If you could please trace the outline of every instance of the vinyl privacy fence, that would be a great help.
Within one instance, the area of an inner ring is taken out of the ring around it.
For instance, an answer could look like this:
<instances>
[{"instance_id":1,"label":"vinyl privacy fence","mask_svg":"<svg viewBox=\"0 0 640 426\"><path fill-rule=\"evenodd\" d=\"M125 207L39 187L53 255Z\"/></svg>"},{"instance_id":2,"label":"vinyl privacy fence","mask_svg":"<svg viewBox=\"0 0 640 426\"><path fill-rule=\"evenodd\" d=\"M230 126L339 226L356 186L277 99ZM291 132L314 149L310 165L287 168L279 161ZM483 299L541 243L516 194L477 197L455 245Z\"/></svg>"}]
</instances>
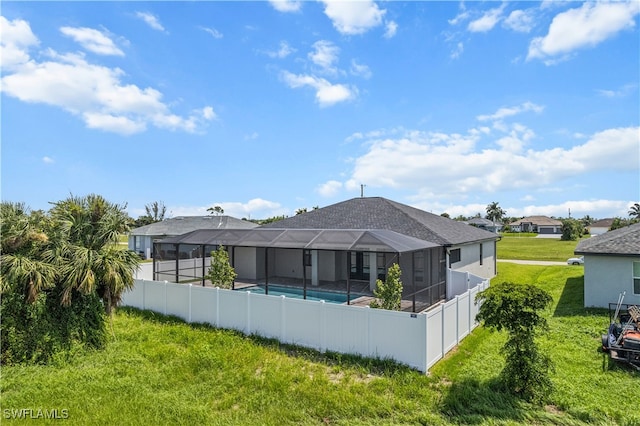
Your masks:
<instances>
[{"instance_id":1,"label":"vinyl privacy fence","mask_svg":"<svg viewBox=\"0 0 640 426\"><path fill-rule=\"evenodd\" d=\"M325 351L353 354L380 359L389 358L426 373L428 369L452 349L477 326L475 319L479 307L475 304L475 295L489 285L487 280L446 302L426 312L416 314L313 301L266 295L186 284L140 280L136 280L134 289L126 293L123 298L123 305L179 317L190 323L205 323L219 328L234 329L249 335L254 334L288 343Z\"/></svg>"}]
</instances>

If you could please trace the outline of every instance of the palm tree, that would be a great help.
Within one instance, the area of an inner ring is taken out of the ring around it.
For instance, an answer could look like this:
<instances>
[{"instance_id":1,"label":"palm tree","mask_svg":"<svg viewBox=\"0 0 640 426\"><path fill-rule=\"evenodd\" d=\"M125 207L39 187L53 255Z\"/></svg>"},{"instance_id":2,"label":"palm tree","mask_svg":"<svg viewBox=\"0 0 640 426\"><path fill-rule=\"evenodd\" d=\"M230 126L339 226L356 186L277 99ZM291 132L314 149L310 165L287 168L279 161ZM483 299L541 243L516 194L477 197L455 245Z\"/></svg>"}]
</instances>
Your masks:
<instances>
[{"instance_id":1,"label":"palm tree","mask_svg":"<svg viewBox=\"0 0 640 426\"><path fill-rule=\"evenodd\" d=\"M486 214L487 212L486 218L490 220L495 223L495 221L499 221L506 215L506 211L505 211L500 207L498 202L493 202L489 204L488 204L486 208Z\"/></svg>"},{"instance_id":2,"label":"palm tree","mask_svg":"<svg viewBox=\"0 0 640 426\"><path fill-rule=\"evenodd\" d=\"M125 206L111 203L100 196L92 194L84 197L70 197L55 204L50 213L57 226L56 232L63 238L57 238L57 245L48 252L49 259L58 263L63 279L62 301L65 306L71 304L74 290L87 294L95 291L103 301L105 312L110 315L114 307L118 305L124 292L134 286L133 274L140 262L139 257L132 251L119 248L117 235L128 232L129 228L128 216L124 211Z\"/></svg>"},{"instance_id":3,"label":"palm tree","mask_svg":"<svg viewBox=\"0 0 640 426\"><path fill-rule=\"evenodd\" d=\"M640 204L638 203L634 203L634 205L630 207L630 209L628 212L629 216L636 219L640 219Z\"/></svg>"},{"instance_id":4,"label":"palm tree","mask_svg":"<svg viewBox=\"0 0 640 426\"><path fill-rule=\"evenodd\" d=\"M146 215L151 218L155 222L159 222L164 220L165 215L166 211L166 207L162 201L159 202L157 201L152 202L152 203L145 205Z\"/></svg>"},{"instance_id":5,"label":"palm tree","mask_svg":"<svg viewBox=\"0 0 640 426\"><path fill-rule=\"evenodd\" d=\"M31 212L21 203L2 202L0 206L1 239L0 274L0 294L12 291L24 295L24 300L28 303L33 303L41 292L54 286L57 278L57 272L53 264L43 257L44 250L49 240L44 230L46 226L45 219L41 212Z\"/></svg>"}]
</instances>

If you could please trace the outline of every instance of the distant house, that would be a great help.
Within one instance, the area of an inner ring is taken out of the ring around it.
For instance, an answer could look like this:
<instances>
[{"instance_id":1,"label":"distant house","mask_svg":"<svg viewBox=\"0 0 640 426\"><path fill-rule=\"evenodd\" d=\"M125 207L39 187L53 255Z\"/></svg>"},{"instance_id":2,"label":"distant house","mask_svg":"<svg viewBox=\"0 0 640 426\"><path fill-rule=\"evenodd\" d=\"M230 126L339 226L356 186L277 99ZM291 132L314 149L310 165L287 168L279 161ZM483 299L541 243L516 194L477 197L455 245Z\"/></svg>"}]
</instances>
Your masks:
<instances>
[{"instance_id":1,"label":"distant house","mask_svg":"<svg viewBox=\"0 0 640 426\"><path fill-rule=\"evenodd\" d=\"M546 216L530 216L518 220L510 224L511 230L514 232L525 232L543 234L562 234L562 222L558 220L550 218Z\"/></svg>"},{"instance_id":2,"label":"distant house","mask_svg":"<svg viewBox=\"0 0 640 426\"><path fill-rule=\"evenodd\" d=\"M473 218L464 222L468 224L476 227L482 229L492 232L496 233L501 231L503 227L503 224L499 222L495 222L485 218Z\"/></svg>"},{"instance_id":3,"label":"distant house","mask_svg":"<svg viewBox=\"0 0 640 426\"><path fill-rule=\"evenodd\" d=\"M205 270L207 264L197 259L203 253L208 253L218 245L224 245L229 251L231 263L238 275L237 281L266 285L281 283L297 285L306 293L307 287L319 289L325 288L346 293L348 298L357 287L361 293L370 293L375 288L377 279L385 280L388 268L394 263L398 263L402 271L403 299L411 301L414 310L418 311L446 299L451 271L465 272L487 279L496 275L496 242L500 237L491 232L383 198L376 197L356 198L274 222L254 229L230 231L213 229L196 231L177 237L165 239L154 244L154 280L197 281L191 271ZM177 254L197 266L188 271L190 275L181 275Z\"/></svg>"},{"instance_id":4,"label":"distant house","mask_svg":"<svg viewBox=\"0 0 640 426\"><path fill-rule=\"evenodd\" d=\"M640 223L607 232L603 234L580 241L575 250L575 254L584 256L584 307L608 307L609 302L616 302L620 293L626 292L624 303L633 304L640 304Z\"/></svg>"},{"instance_id":5,"label":"distant house","mask_svg":"<svg viewBox=\"0 0 640 426\"><path fill-rule=\"evenodd\" d=\"M609 230L613 224L614 218L608 218L606 219L602 219L595 222L588 227L589 232L591 236L594 236L603 234Z\"/></svg>"},{"instance_id":6,"label":"distant house","mask_svg":"<svg viewBox=\"0 0 640 426\"><path fill-rule=\"evenodd\" d=\"M257 224L247 221L228 216L179 216L133 229L129 234L128 243L128 248L139 253L145 258L150 258L151 256L154 241L165 238L184 234L195 230L204 229L249 229L257 227Z\"/></svg>"}]
</instances>

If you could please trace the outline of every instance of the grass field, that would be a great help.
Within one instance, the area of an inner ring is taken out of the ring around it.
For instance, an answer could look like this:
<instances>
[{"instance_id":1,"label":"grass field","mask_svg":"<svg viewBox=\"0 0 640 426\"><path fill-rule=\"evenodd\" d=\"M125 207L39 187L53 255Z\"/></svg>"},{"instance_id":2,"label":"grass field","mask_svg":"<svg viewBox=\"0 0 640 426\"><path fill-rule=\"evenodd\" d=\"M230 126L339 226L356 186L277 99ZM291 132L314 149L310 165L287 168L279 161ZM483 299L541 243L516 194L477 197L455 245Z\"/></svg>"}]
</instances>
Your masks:
<instances>
[{"instance_id":1,"label":"grass field","mask_svg":"<svg viewBox=\"0 0 640 426\"><path fill-rule=\"evenodd\" d=\"M216 425L241 424L277 425L288 424L340 424L344 425L415 424L440 425L469 424L504 425L535 424L572 425L592 424L611 425L640 425L638 406L640 374L608 363L597 348L608 321L606 311L582 309L582 268L501 264L497 280L533 283L551 292L555 300L547 313L551 331L540 343L555 359L554 390L547 407L533 407L502 392L496 387L496 378L503 364L500 349L506 335L478 328L448 357L434 366L428 376L393 363L336 354L323 354L229 331L188 324L175 318L129 309L119 309L114 319L114 335L105 351L79 351L48 366L3 367L0 400L6 423L26 424L25 420L10 422L5 410L34 409L67 409L69 417L64 424L85 425L207 424ZM39 419L32 423L48 423Z\"/></svg>"},{"instance_id":2,"label":"grass field","mask_svg":"<svg viewBox=\"0 0 640 426\"><path fill-rule=\"evenodd\" d=\"M565 261L571 257L575 257L574 251L579 241L562 241L558 238L534 238L527 236L522 237L514 236L504 236L501 240L497 242L497 247L498 259L538 260L549 261Z\"/></svg>"}]
</instances>

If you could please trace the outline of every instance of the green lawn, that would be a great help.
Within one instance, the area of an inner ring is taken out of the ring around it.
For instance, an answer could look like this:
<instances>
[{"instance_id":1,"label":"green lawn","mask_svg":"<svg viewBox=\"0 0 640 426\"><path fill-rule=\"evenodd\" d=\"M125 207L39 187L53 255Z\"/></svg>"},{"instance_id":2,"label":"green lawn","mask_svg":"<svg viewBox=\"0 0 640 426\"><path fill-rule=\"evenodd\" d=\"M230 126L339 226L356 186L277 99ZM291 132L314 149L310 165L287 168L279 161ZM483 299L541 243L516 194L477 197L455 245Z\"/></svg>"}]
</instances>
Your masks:
<instances>
[{"instance_id":1,"label":"green lawn","mask_svg":"<svg viewBox=\"0 0 640 426\"><path fill-rule=\"evenodd\" d=\"M582 268L501 264L497 280L534 283L551 292L555 302L548 312L551 332L540 342L557 363L553 379L556 387L549 406L540 408L520 402L496 388L496 378L502 366L500 352L505 336L479 327L447 358L434 366L428 376L395 364L336 354L323 354L229 331L188 324L174 318L130 309L120 309L113 320L114 336L105 350L86 353L80 350L68 359L61 359L49 366L2 367L1 400L3 421L24 424L30 421L7 421L7 409L68 409L69 418L63 423L82 425L210 424L215 425L242 424L278 425L287 424L341 424L345 425L412 424L439 425L470 424L503 425L536 424L571 425L595 424L608 425L640 425L638 406L639 373L609 364L598 349L601 334L606 329L608 318L606 311L582 309ZM39 419L33 423L48 423Z\"/></svg>"},{"instance_id":2,"label":"green lawn","mask_svg":"<svg viewBox=\"0 0 640 426\"><path fill-rule=\"evenodd\" d=\"M562 241L558 238L542 238L503 236L503 238L497 242L497 251L498 259L538 260L549 261L565 261L571 257L575 257L574 251L578 241Z\"/></svg>"}]
</instances>

